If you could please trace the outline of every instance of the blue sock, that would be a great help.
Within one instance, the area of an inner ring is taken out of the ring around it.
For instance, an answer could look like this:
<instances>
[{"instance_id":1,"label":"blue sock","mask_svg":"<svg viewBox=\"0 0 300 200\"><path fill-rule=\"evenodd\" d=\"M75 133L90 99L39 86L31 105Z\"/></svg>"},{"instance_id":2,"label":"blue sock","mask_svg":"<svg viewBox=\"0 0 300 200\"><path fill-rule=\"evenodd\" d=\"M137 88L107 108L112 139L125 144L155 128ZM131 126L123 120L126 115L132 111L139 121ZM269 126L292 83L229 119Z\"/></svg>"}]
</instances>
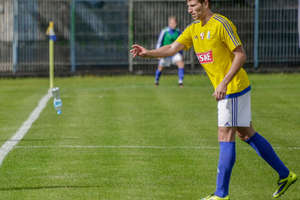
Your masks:
<instances>
[{"instance_id":1,"label":"blue sock","mask_svg":"<svg viewBox=\"0 0 300 200\"><path fill-rule=\"evenodd\" d=\"M179 82L182 82L184 78L184 68L178 68L178 74Z\"/></svg>"},{"instance_id":2,"label":"blue sock","mask_svg":"<svg viewBox=\"0 0 300 200\"><path fill-rule=\"evenodd\" d=\"M280 159L275 152L272 147L270 143L263 137L257 133L255 133L252 137L245 141L254 148L258 155L262 157L272 168L278 172L280 179L286 178L289 174L289 170Z\"/></svg>"},{"instance_id":3,"label":"blue sock","mask_svg":"<svg viewBox=\"0 0 300 200\"><path fill-rule=\"evenodd\" d=\"M236 157L235 142L220 142L219 162L218 165L217 184L215 195L216 195L220 197L225 197L228 195L229 191L229 185L232 169L234 165Z\"/></svg>"},{"instance_id":4,"label":"blue sock","mask_svg":"<svg viewBox=\"0 0 300 200\"><path fill-rule=\"evenodd\" d=\"M155 81L158 82L159 82L159 81L161 74L161 70L160 72L157 68L155 75Z\"/></svg>"}]
</instances>

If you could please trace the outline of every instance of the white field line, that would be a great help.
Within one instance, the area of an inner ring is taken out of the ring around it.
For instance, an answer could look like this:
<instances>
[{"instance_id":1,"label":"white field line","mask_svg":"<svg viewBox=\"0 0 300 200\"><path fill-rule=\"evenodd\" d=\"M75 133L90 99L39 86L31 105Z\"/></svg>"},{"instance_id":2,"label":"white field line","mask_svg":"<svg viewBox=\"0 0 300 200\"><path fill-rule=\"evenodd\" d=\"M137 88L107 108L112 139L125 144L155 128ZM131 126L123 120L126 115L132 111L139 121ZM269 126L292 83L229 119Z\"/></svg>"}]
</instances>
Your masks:
<instances>
[{"instance_id":1,"label":"white field line","mask_svg":"<svg viewBox=\"0 0 300 200\"><path fill-rule=\"evenodd\" d=\"M38 105L32 112L28 118L22 125L14 135L1 146L0 151L0 166L2 165L3 161L9 152L13 149L15 145L17 145L19 141L23 138L31 127L32 125L38 118L43 109L46 107L47 103L51 97L51 93L49 92L43 97L42 97L38 104Z\"/></svg>"},{"instance_id":2,"label":"white field line","mask_svg":"<svg viewBox=\"0 0 300 200\"><path fill-rule=\"evenodd\" d=\"M95 145L91 146L77 145L61 145L55 146L56 145L52 146L17 146L14 148L31 149L60 149L58 148L65 149L206 149L206 150L210 149L215 150L213 149L218 149L218 147L210 146L125 146L101 146Z\"/></svg>"},{"instance_id":3,"label":"white field line","mask_svg":"<svg viewBox=\"0 0 300 200\"><path fill-rule=\"evenodd\" d=\"M17 146L14 148L27 149L152 149L175 150L185 149L188 150L217 150L220 148L217 146L103 146L99 145L101 146L93 145L95 146L74 145L60 145L56 146L55 145L51 146ZM275 150L285 149L290 150L300 150L300 147L274 147ZM252 148L246 147L241 148L244 149L250 149Z\"/></svg>"}]
</instances>

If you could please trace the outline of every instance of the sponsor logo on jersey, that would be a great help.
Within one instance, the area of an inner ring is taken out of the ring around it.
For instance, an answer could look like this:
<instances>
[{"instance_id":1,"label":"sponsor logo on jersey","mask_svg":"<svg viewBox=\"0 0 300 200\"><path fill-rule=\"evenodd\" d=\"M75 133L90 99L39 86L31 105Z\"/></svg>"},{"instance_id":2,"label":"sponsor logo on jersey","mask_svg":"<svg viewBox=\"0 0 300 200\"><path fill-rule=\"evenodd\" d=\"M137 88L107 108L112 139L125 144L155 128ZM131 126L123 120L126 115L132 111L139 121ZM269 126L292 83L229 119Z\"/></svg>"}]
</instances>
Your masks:
<instances>
[{"instance_id":1,"label":"sponsor logo on jersey","mask_svg":"<svg viewBox=\"0 0 300 200\"><path fill-rule=\"evenodd\" d=\"M210 51L201 53L198 53L196 54L200 64L204 64L211 63L215 60L213 60L213 55L211 49Z\"/></svg>"},{"instance_id":2,"label":"sponsor logo on jersey","mask_svg":"<svg viewBox=\"0 0 300 200\"><path fill-rule=\"evenodd\" d=\"M205 34L203 31L201 34L200 32L200 36L203 41Z\"/></svg>"},{"instance_id":3,"label":"sponsor logo on jersey","mask_svg":"<svg viewBox=\"0 0 300 200\"><path fill-rule=\"evenodd\" d=\"M210 39L211 35L209 30L207 33L207 39Z\"/></svg>"}]
</instances>

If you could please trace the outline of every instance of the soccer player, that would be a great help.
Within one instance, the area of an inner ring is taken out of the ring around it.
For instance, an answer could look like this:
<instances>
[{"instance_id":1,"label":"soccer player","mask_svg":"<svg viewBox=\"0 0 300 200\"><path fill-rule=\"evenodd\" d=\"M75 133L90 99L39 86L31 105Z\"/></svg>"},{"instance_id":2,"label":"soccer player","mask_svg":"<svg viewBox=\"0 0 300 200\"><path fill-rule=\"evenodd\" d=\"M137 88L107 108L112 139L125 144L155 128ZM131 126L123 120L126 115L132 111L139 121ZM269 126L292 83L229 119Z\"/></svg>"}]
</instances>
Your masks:
<instances>
[{"instance_id":1,"label":"soccer player","mask_svg":"<svg viewBox=\"0 0 300 200\"><path fill-rule=\"evenodd\" d=\"M201 200L229 200L229 185L231 173L236 158L235 135L250 145L257 153L261 157L278 173L279 177L278 186L273 195L274 198L281 196L288 188L292 184L297 180L296 174L289 170L277 155L269 142L253 128L251 121L251 109L250 104L251 86L246 72L242 67L246 60L246 56L241 42L237 33L236 28L230 20L223 16L212 12L210 8L211 3L210 0L187 0L188 11L192 16L195 21L187 27L177 40L170 45L167 45L155 50L149 50L141 46L136 44L132 46L131 53L133 57L137 56L146 57L164 57L171 56L184 49L187 50L193 46L199 61L207 73L214 87L213 95L217 101L218 107L218 138L220 150L216 185L216 189L214 193Z\"/></svg>"},{"instance_id":2,"label":"soccer player","mask_svg":"<svg viewBox=\"0 0 300 200\"><path fill-rule=\"evenodd\" d=\"M178 68L178 83L180 87L183 87L184 69L184 65L183 58L181 52L179 52L172 56L159 59L159 62L158 67L155 74L155 85L157 86L159 85L159 81L162 71L164 67L168 67L172 64L176 64ZM181 33L181 31L177 28L177 21L175 16L170 16L168 19L168 27L164 28L161 32L158 39L157 43L156 48L159 48L163 46L172 44L178 37Z\"/></svg>"}]
</instances>

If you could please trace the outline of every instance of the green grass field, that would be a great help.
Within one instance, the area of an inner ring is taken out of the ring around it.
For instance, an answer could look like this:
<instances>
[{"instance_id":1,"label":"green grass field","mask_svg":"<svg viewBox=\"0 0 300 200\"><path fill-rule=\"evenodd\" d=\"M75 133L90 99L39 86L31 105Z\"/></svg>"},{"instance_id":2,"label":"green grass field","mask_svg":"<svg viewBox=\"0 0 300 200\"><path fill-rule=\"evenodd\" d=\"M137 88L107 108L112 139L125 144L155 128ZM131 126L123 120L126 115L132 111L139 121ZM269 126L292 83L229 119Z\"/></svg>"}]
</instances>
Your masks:
<instances>
[{"instance_id":1,"label":"green grass field","mask_svg":"<svg viewBox=\"0 0 300 200\"><path fill-rule=\"evenodd\" d=\"M61 95L63 102L63 112L61 116L56 115L51 100L26 135L8 155L0 168L0 199L9 200L195 200L214 192L216 177L218 157L217 126L217 114L216 101L211 97L212 87L207 77L202 75L186 75L184 88L177 87L177 76L163 76L159 87L155 88L153 82L154 77L148 76L90 77L57 78L54 83L61 88ZM252 110L253 124L257 131L268 139L287 166L300 176L300 103L300 74L277 74L275 75L250 75L252 86ZM0 141L2 145L15 133L36 106L39 100L46 94L49 84L47 79L29 78L25 79L0 79ZM237 160L233 170L230 190L231 200L271 200L278 176L246 143L237 140ZM300 200L300 182L292 186L282 199L287 200Z\"/></svg>"}]
</instances>

